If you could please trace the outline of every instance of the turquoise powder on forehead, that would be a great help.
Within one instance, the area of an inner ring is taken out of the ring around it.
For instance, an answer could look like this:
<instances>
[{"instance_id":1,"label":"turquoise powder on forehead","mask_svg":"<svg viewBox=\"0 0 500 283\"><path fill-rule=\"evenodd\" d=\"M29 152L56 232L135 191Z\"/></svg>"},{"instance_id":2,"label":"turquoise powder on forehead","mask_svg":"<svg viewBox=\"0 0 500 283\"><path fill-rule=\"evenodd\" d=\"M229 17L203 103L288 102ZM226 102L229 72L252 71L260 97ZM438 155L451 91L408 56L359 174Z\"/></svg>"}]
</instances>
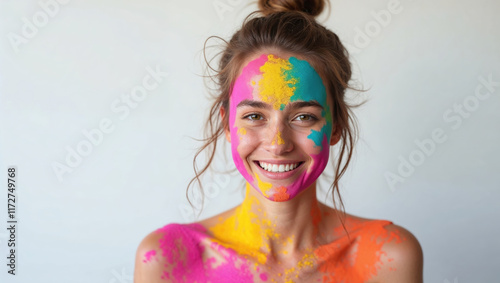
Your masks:
<instances>
[{"instance_id":1,"label":"turquoise powder on forehead","mask_svg":"<svg viewBox=\"0 0 500 283\"><path fill-rule=\"evenodd\" d=\"M328 141L330 138L330 132L332 128L332 118L330 109L327 103L327 95L325 87L321 78L315 70L307 61L298 59L290 56L289 61L293 67L289 70L285 70L284 74L285 74L287 80L296 79L294 95L290 99L291 102L299 100L306 101L314 100L324 106L324 111L322 111L322 116L325 117L327 123L322 127L320 131L312 130L308 138L314 141L315 146L322 146L322 142L325 135Z\"/></svg>"}]
</instances>

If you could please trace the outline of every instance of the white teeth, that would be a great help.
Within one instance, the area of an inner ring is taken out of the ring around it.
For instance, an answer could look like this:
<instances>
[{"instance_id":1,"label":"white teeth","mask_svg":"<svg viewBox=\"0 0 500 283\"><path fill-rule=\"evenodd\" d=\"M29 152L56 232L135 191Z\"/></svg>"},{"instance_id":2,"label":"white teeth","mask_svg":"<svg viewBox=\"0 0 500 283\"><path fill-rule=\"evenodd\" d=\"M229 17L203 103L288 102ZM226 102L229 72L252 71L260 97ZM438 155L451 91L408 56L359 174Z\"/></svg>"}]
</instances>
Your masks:
<instances>
[{"instance_id":1,"label":"white teeth","mask_svg":"<svg viewBox=\"0 0 500 283\"><path fill-rule=\"evenodd\" d=\"M276 173L277 172L285 172L293 170L298 167L299 163L287 164L272 164L264 162L259 162L259 163L261 167L262 168L267 171Z\"/></svg>"}]
</instances>

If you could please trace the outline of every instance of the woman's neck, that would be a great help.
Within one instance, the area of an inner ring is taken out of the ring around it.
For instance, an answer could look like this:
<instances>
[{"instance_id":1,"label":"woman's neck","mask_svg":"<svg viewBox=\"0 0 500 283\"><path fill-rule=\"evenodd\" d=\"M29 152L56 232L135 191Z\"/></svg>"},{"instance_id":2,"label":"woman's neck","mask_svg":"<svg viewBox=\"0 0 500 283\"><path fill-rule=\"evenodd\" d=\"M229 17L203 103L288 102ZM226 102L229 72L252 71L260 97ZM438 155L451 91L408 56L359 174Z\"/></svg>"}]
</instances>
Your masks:
<instances>
[{"instance_id":1,"label":"woman's neck","mask_svg":"<svg viewBox=\"0 0 500 283\"><path fill-rule=\"evenodd\" d=\"M324 213L323 205L319 204L316 198L316 187L314 183L302 193L293 199L285 202L274 202L265 198L247 183L247 189L245 198L242 204L235 209L231 216L221 220L221 222L209 229L220 243L235 250L239 253L256 257L259 262L264 263L269 257L277 260L293 258L293 255L299 255L305 251L313 249L320 242L321 234L320 224Z\"/></svg>"}]
</instances>

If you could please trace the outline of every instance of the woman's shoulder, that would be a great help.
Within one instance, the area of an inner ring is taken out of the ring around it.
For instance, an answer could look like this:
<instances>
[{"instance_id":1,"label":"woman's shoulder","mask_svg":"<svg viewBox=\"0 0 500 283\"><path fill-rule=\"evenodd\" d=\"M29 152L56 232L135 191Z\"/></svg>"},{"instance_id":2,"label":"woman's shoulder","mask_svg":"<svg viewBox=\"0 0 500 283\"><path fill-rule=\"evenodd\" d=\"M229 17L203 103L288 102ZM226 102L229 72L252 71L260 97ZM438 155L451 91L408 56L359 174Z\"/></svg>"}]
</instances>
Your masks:
<instances>
[{"instance_id":1,"label":"woman's shoulder","mask_svg":"<svg viewBox=\"0 0 500 283\"><path fill-rule=\"evenodd\" d=\"M396 256L397 252L401 257L403 252L411 253L415 254L422 250L416 237L408 230L400 225L394 224L391 220L381 219L373 219L360 217L350 214L346 214L343 227L341 226L336 228L336 232L343 231L348 234L348 237L355 238L359 241L364 240L376 243L386 251L390 255Z\"/></svg>"},{"instance_id":2,"label":"woman's shoulder","mask_svg":"<svg viewBox=\"0 0 500 283\"><path fill-rule=\"evenodd\" d=\"M139 247L150 248L159 248L161 249L166 248L174 242L185 242L182 244L186 245L201 238L205 235L205 228L201 225L197 223L186 224L172 223L159 228L152 232L147 235L142 241Z\"/></svg>"},{"instance_id":3,"label":"woman's shoulder","mask_svg":"<svg viewBox=\"0 0 500 283\"><path fill-rule=\"evenodd\" d=\"M172 272L183 272L185 271L178 268L186 265L178 263L185 262L192 269L202 259L203 248L200 244L205 237L205 230L203 226L197 223L187 224L172 223L160 228L150 233L142 240L137 249L135 263L134 282L168 282L174 279L169 277Z\"/></svg>"},{"instance_id":4,"label":"woman's shoulder","mask_svg":"<svg viewBox=\"0 0 500 283\"><path fill-rule=\"evenodd\" d=\"M407 229L388 220L382 219L369 219L347 214L344 225L348 233L350 238L354 240L359 250L363 250L365 261L372 257L380 268L373 279L382 282L422 282L423 254L420 244L416 237Z\"/></svg>"}]
</instances>

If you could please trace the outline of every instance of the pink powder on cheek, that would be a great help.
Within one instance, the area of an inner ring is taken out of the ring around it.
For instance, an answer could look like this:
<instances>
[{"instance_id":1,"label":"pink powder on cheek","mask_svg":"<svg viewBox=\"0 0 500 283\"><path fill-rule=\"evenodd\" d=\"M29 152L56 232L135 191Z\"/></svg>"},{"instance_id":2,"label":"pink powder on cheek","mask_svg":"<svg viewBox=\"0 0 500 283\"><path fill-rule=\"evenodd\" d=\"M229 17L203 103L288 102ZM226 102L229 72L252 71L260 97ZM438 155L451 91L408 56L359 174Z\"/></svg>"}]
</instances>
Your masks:
<instances>
[{"instance_id":1,"label":"pink powder on cheek","mask_svg":"<svg viewBox=\"0 0 500 283\"><path fill-rule=\"evenodd\" d=\"M156 251L155 250L151 250L147 252L146 252L144 256L146 258L142 261L146 263L151 261L151 258L156 255Z\"/></svg>"},{"instance_id":2,"label":"pink powder on cheek","mask_svg":"<svg viewBox=\"0 0 500 283\"><path fill-rule=\"evenodd\" d=\"M254 95L252 95L254 86L251 83L252 78L261 74L260 68L267 60L267 56L265 54L249 63L243 68L241 73L234 83L233 90L230 97L229 122L230 126L231 144L231 149L234 162L239 171L248 182L252 183L254 179L248 172L245 166L245 163L240 156L237 149L239 144L238 128L235 126L237 105L242 101L247 99L252 100Z\"/></svg>"},{"instance_id":3,"label":"pink powder on cheek","mask_svg":"<svg viewBox=\"0 0 500 283\"><path fill-rule=\"evenodd\" d=\"M312 154L310 155L313 160L312 165L307 171L303 172L301 176L290 185L286 186L288 190L287 191L290 197L289 199L293 198L304 190L308 188L320 176L324 170L327 164L329 157L329 149L330 151L328 140L324 135L322 143L322 150L317 154Z\"/></svg>"}]
</instances>

